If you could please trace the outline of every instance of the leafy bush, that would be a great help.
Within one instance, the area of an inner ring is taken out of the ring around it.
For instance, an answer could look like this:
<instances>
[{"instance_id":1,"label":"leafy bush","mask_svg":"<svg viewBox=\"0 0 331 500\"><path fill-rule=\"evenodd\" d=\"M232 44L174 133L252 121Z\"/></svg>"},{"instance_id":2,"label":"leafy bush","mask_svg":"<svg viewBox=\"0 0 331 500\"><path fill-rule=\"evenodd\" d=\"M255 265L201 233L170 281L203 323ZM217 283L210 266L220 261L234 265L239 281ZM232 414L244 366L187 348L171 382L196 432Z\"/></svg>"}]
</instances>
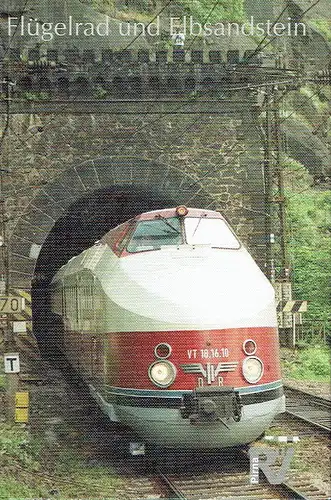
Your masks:
<instances>
[{"instance_id":1,"label":"leafy bush","mask_svg":"<svg viewBox=\"0 0 331 500\"><path fill-rule=\"evenodd\" d=\"M319 18L317 19L310 19L309 23L314 27L324 36L327 41L331 42L331 19Z\"/></svg>"},{"instance_id":2,"label":"leafy bush","mask_svg":"<svg viewBox=\"0 0 331 500\"><path fill-rule=\"evenodd\" d=\"M110 13L113 11L114 7L114 0L92 0L92 6L98 10L98 11L109 14Z\"/></svg>"},{"instance_id":3,"label":"leafy bush","mask_svg":"<svg viewBox=\"0 0 331 500\"><path fill-rule=\"evenodd\" d=\"M309 300L308 311L305 315L306 319L323 321L327 324L331 317L331 305L330 301L331 291L331 268L330 264L331 250L331 191L327 190L323 191L314 187L312 178L305 167L299 163L289 158L284 158L289 238L289 250L291 259L293 290L293 295L296 299Z\"/></svg>"},{"instance_id":4,"label":"leafy bush","mask_svg":"<svg viewBox=\"0 0 331 500\"><path fill-rule=\"evenodd\" d=\"M309 371L313 373L318 376L326 376L330 377L330 357L329 353L326 349L318 348L310 348L312 349L305 350L300 353L300 359L304 367Z\"/></svg>"},{"instance_id":5,"label":"leafy bush","mask_svg":"<svg viewBox=\"0 0 331 500\"><path fill-rule=\"evenodd\" d=\"M181 0L176 3L183 6L188 15L192 15L196 21L204 22L208 18L208 22L214 23L228 20L229 21L244 21L244 11L243 0L221 0L214 9L209 18L209 15L215 4L214 0Z\"/></svg>"},{"instance_id":6,"label":"leafy bush","mask_svg":"<svg viewBox=\"0 0 331 500\"><path fill-rule=\"evenodd\" d=\"M23 99L29 100L32 101L37 101L46 100L50 98L50 95L46 92L33 92L27 91L22 94Z\"/></svg>"},{"instance_id":7,"label":"leafy bush","mask_svg":"<svg viewBox=\"0 0 331 500\"><path fill-rule=\"evenodd\" d=\"M330 369L330 353L328 349L323 347L311 347L306 349L298 351L296 353L293 360L284 360L284 364L287 377L296 379L322 381L328 382L331 376Z\"/></svg>"}]
</instances>

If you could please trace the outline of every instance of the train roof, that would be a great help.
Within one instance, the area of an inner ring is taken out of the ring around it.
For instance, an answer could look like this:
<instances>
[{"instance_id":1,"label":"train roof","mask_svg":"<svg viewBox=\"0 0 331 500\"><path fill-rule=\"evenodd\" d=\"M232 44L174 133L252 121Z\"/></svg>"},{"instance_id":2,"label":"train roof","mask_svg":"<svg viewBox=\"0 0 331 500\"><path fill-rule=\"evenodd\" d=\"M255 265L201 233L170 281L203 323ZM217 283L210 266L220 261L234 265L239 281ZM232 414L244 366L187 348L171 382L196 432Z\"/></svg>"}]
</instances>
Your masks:
<instances>
[{"instance_id":1,"label":"train roof","mask_svg":"<svg viewBox=\"0 0 331 500\"><path fill-rule=\"evenodd\" d=\"M121 225L113 228L98 241L106 243L109 247L109 243L104 238L110 233L130 221L135 221L152 220L159 217L169 218L181 216L184 217L193 217L216 218L226 220L219 212L212 210L197 208L191 208L181 205L176 207L168 208L141 213L133 218L126 221ZM104 245L99 246L95 244L91 247L86 249L78 255L74 256L65 264L59 269L52 279L52 284L64 277L75 273L84 269L89 269L90 265L93 265L96 258L96 254L102 253L105 249Z\"/></svg>"},{"instance_id":2,"label":"train roof","mask_svg":"<svg viewBox=\"0 0 331 500\"><path fill-rule=\"evenodd\" d=\"M199 217L202 215L206 217L214 218L218 218L225 219L219 212L212 210L198 208L194 208L186 207L183 205L179 207L168 208L146 212L143 213L135 217L135 220L147 220L152 219L160 215L164 217L174 217L178 216L177 210L180 208L185 208L188 212L184 216L191 217Z\"/></svg>"}]
</instances>

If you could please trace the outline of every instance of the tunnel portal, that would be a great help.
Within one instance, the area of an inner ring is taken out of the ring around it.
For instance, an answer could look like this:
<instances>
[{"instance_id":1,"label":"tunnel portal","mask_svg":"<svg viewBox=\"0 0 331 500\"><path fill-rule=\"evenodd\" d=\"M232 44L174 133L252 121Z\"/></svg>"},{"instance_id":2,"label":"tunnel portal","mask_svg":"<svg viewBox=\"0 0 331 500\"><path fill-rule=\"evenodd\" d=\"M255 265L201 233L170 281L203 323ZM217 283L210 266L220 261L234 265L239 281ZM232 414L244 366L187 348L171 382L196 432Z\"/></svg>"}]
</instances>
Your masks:
<instances>
[{"instance_id":1,"label":"tunnel portal","mask_svg":"<svg viewBox=\"0 0 331 500\"><path fill-rule=\"evenodd\" d=\"M11 281L17 290L31 293L32 311L30 319L33 335L40 341L44 340L44 334L50 330L53 318L50 312L48 290L52 278L59 268L71 258L92 245L112 228L142 212L185 204L192 206L216 209L214 200L191 178L175 169L147 161L129 159L120 161L108 158L103 158L75 168L61 175L55 182L48 186L31 201L30 208L17 225L12 239ZM89 170L91 178L86 176Z\"/></svg>"}]
</instances>

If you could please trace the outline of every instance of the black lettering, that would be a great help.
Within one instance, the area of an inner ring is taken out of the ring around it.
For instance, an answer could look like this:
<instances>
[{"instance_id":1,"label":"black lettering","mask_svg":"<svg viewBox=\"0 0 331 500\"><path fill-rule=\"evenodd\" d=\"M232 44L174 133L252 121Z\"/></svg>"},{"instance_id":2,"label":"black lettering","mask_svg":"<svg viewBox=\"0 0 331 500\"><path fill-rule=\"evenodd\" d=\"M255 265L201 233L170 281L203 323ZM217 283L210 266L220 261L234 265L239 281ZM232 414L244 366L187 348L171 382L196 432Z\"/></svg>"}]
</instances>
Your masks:
<instances>
[{"instance_id":1,"label":"black lettering","mask_svg":"<svg viewBox=\"0 0 331 500\"><path fill-rule=\"evenodd\" d=\"M19 308L19 304L18 299L14 298L12 299L11 300L11 310L17 312Z\"/></svg>"},{"instance_id":2,"label":"black lettering","mask_svg":"<svg viewBox=\"0 0 331 500\"><path fill-rule=\"evenodd\" d=\"M12 372L14 369L14 361L18 359L14 357L15 358L6 358L8 362L9 360L10 364L10 368Z\"/></svg>"},{"instance_id":3,"label":"black lettering","mask_svg":"<svg viewBox=\"0 0 331 500\"><path fill-rule=\"evenodd\" d=\"M3 303L0 308L0 311L3 311L8 301L8 298L2 298L0 299L4 302Z\"/></svg>"}]
</instances>

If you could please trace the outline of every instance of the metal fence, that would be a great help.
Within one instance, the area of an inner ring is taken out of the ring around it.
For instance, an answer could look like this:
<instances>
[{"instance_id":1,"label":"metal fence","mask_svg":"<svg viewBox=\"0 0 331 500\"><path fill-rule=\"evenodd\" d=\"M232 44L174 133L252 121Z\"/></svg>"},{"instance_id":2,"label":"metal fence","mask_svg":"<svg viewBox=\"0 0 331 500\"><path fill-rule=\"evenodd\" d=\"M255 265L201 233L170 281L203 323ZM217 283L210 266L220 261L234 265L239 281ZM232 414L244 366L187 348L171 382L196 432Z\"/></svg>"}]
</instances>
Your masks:
<instances>
[{"instance_id":1,"label":"metal fence","mask_svg":"<svg viewBox=\"0 0 331 500\"><path fill-rule=\"evenodd\" d=\"M302 324L296 326L296 340L300 342L300 341L314 345L316 343L325 345L331 341L331 320L316 319L310 320L304 320Z\"/></svg>"}]
</instances>

